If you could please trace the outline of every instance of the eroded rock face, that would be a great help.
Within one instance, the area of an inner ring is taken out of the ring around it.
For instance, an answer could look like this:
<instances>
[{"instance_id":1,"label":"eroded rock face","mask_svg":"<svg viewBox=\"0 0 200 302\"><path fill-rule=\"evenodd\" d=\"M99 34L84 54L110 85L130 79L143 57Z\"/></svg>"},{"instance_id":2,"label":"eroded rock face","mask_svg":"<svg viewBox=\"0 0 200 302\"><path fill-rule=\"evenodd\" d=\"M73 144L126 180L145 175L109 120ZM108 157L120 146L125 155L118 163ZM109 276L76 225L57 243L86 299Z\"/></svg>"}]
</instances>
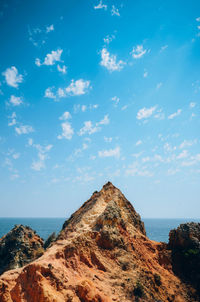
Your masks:
<instances>
[{"instance_id":1,"label":"eroded rock face","mask_svg":"<svg viewBox=\"0 0 200 302\"><path fill-rule=\"evenodd\" d=\"M0 274L8 270L9 270L21 267L30 262L41 256L44 252L43 247L43 240L29 227L21 225L16 225L11 231L0 239Z\"/></svg>"},{"instance_id":2,"label":"eroded rock face","mask_svg":"<svg viewBox=\"0 0 200 302\"><path fill-rule=\"evenodd\" d=\"M138 301L153 302L158 301L167 302L198 302L199 298L193 288L183 283L174 273L172 269L171 250L163 243L159 243L149 240L146 236L144 225L139 216L131 204L118 189L114 187L111 183L107 183L100 192L95 192L90 199L86 202L64 223L63 228L57 239L45 252L43 256L22 268L6 272L0 277L0 302L7 302L109 302L129 302Z\"/></svg>"},{"instance_id":3,"label":"eroded rock face","mask_svg":"<svg viewBox=\"0 0 200 302\"><path fill-rule=\"evenodd\" d=\"M169 247L172 251L172 258L173 268L176 274L177 274L183 279L185 279L193 285L198 291L200 294L200 223L191 222L191 223L182 224L176 229L170 231L169 238Z\"/></svg>"}]
</instances>

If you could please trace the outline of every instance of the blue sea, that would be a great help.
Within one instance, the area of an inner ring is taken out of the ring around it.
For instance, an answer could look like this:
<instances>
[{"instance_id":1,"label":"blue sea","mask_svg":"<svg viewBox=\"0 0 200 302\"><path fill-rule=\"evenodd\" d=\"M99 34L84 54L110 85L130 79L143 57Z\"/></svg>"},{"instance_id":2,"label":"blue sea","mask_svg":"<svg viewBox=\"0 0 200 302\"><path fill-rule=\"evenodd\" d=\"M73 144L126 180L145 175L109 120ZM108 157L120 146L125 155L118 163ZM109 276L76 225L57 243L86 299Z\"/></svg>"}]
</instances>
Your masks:
<instances>
[{"instance_id":1,"label":"blue sea","mask_svg":"<svg viewBox=\"0 0 200 302\"><path fill-rule=\"evenodd\" d=\"M59 233L66 218L0 218L0 238L7 233L17 224L21 224L29 226L39 234L44 240L48 238L48 236L54 232ZM192 221L196 222L200 222L200 219L149 219L141 219L144 221L147 235L151 240L166 242L168 242L169 230L176 228L182 223L190 222Z\"/></svg>"}]
</instances>

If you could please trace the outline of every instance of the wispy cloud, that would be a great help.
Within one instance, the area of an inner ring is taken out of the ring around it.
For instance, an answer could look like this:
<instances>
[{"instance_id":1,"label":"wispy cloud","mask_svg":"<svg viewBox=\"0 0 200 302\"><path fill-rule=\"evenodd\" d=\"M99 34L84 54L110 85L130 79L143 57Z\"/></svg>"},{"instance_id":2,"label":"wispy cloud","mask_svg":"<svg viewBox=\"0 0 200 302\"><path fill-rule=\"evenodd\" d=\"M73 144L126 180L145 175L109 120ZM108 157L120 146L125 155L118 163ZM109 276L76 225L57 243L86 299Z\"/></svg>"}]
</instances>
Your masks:
<instances>
[{"instance_id":1,"label":"wispy cloud","mask_svg":"<svg viewBox=\"0 0 200 302\"><path fill-rule=\"evenodd\" d=\"M67 72L67 66L63 65L62 68L58 63L57 67L58 71L64 74L68 73Z\"/></svg>"},{"instance_id":2,"label":"wispy cloud","mask_svg":"<svg viewBox=\"0 0 200 302\"><path fill-rule=\"evenodd\" d=\"M12 104L14 106L18 106L22 104L23 102L21 97L17 97L13 95L11 95L10 100L10 104Z\"/></svg>"},{"instance_id":3,"label":"wispy cloud","mask_svg":"<svg viewBox=\"0 0 200 302\"><path fill-rule=\"evenodd\" d=\"M48 154L51 149L52 149L53 145L50 144L44 147L39 144L34 144L32 139L30 140L29 141L29 146L31 146L37 149L38 153L38 159L32 162L31 169L36 171L40 171L40 170L45 168L45 162L48 157Z\"/></svg>"},{"instance_id":4,"label":"wispy cloud","mask_svg":"<svg viewBox=\"0 0 200 302\"><path fill-rule=\"evenodd\" d=\"M123 68L126 63L125 62L121 60L117 61L117 59L116 55L114 55L110 54L106 48L103 48L101 51L101 58L100 65L105 67L106 68L110 71L112 72L115 71L119 71Z\"/></svg>"},{"instance_id":5,"label":"wispy cloud","mask_svg":"<svg viewBox=\"0 0 200 302\"><path fill-rule=\"evenodd\" d=\"M120 147L115 147L117 148L106 150L98 151L98 156L101 157L112 157L119 158L120 156Z\"/></svg>"},{"instance_id":6,"label":"wispy cloud","mask_svg":"<svg viewBox=\"0 0 200 302\"><path fill-rule=\"evenodd\" d=\"M19 135L26 134L30 134L28 133L34 132L34 130L32 126L26 125L21 125L17 127L15 127L16 134L17 133Z\"/></svg>"},{"instance_id":7,"label":"wispy cloud","mask_svg":"<svg viewBox=\"0 0 200 302\"><path fill-rule=\"evenodd\" d=\"M114 15L119 17L120 16L119 9L114 6L116 5L112 5L111 14L113 17Z\"/></svg>"},{"instance_id":8,"label":"wispy cloud","mask_svg":"<svg viewBox=\"0 0 200 302\"><path fill-rule=\"evenodd\" d=\"M98 9L102 9L107 10L107 5L103 4L102 1L103 0L100 0L98 5L94 6L94 9L97 10Z\"/></svg>"},{"instance_id":9,"label":"wispy cloud","mask_svg":"<svg viewBox=\"0 0 200 302\"><path fill-rule=\"evenodd\" d=\"M181 114L182 110L183 109L178 109L177 112L174 113L168 116L168 119L173 119Z\"/></svg>"},{"instance_id":10,"label":"wispy cloud","mask_svg":"<svg viewBox=\"0 0 200 302\"><path fill-rule=\"evenodd\" d=\"M137 117L136 117L138 120L145 119L149 118L154 113L156 109L156 106L148 108L145 107L139 110L137 114Z\"/></svg>"},{"instance_id":11,"label":"wispy cloud","mask_svg":"<svg viewBox=\"0 0 200 302\"><path fill-rule=\"evenodd\" d=\"M90 135L94 133L99 131L102 128L95 126L97 125L93 125L91 121L86 121L85 120L84 125L80 130L78 134L81 136L85 134L89 134Z\"/></svg>"},{"instance_id":12,"label":"wispy cloud","mask_svg":"<svg viewBox=\"0 0 200 302\"><path fill-rule=\"evenodd\" d=\"M17 88L19 84L23 82L23 77L20 73L19 75L17 68L14 66L10 67L12 68L7 68L2 74L5 78L7 85L11 86L15 88Z\"/></svg>"},{"instance_id":13,"label":"wispy cloud","mask_svg":"<svg viewBox=\"0 0 200 302\"><path fill-rule=\"evenodd\" d=\"M79 130L78 135L83 136L81 135L88 134L90 135L97 132L101 130L101 125L108 125L110 121L108 115L105 115L103 119L93 125L92 121L86 121L84 122L84 126Z\"/></svg>"},{"instance_id":14,"label":"wispy cloud","mask_svg":"<svg viewBox=\"0 0 200 302\"><path fill-rule=\"evenodd\" d=\"M16 114L14 111L11 116L7 117L9 118L9 121L8 126L12 126L16 125L17 121L16 120Z\"/></svg>"},{"instance_id":15,"label":"wispy cloud","mask_svg":"<svg viewBox=\"0 0 200 302\"><path fill-rule=\"evenodd\" d=\"M54 25L52 24L46 27L46 32L48 33L52 31L54 31Z\"/></svg>"},{"instance_id":16,"label":"wispy cloud","mask_svg":"<svg viewBox=\"0 0 200 302\"><path fill-rule=\"evenodd\" d=\"M131 52L132 57L135 59L139 59L141 58L146 54L147 50L143 48L143 45L138 45L135 47L133 47L133 50Z\"/></svg>"}]
</instances>

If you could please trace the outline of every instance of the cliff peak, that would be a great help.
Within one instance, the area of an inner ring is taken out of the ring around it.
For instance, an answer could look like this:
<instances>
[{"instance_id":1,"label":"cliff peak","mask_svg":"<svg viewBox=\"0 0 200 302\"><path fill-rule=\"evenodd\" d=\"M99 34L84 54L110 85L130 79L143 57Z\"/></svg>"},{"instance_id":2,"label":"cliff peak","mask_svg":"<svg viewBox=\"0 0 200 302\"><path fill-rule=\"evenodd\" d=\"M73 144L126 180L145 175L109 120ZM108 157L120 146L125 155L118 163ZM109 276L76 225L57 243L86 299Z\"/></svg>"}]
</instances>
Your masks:
<instances>
[{"instance_id":1,"label":"cliff peak","mask_svg":"<svg viewBox=\"0 0 200 302\"><path fill-rule=\"evenodd\" d=\"M134 233L139 232L146 236L146 234L143 222L141 220L140 216L135 210L131 203L127 200L120 190L114 186L111 182L107 182L98 193L96 190L92 195L90 199L85 202L63 225L63 229L58 239L63 239L68 237L69 233L76 232L79 234L82 232L91 231L101 227L113 227L121 224L126 225L130 232Z\"/></svg>"}]
</instances>

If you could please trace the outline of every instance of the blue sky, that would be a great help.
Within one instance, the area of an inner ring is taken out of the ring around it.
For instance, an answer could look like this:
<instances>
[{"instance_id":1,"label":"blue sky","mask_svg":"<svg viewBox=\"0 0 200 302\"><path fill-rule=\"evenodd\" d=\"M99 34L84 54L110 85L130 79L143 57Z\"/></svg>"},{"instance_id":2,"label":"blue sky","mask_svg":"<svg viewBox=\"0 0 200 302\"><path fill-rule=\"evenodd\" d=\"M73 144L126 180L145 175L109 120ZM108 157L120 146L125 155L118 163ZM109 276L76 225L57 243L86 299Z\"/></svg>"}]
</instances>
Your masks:
<instances>
[{"instance_id":1,"label":"blue sky","mask_svg":"<svg viewBox=\"0 0 200 302\"><path fill-rule=\"evenodd\" d=\"M0 33L1 39L0 56L0 175L1 217L67 217L91 196L93 191L98 190L109 180L120 189L133 204L142 217L200 217L200 72L200 1L135 1L129 0L117 1L93 1L59 0L27 1L15 0L10 3L6 1L0 1Z\"/></svg>"}]
</instances>

